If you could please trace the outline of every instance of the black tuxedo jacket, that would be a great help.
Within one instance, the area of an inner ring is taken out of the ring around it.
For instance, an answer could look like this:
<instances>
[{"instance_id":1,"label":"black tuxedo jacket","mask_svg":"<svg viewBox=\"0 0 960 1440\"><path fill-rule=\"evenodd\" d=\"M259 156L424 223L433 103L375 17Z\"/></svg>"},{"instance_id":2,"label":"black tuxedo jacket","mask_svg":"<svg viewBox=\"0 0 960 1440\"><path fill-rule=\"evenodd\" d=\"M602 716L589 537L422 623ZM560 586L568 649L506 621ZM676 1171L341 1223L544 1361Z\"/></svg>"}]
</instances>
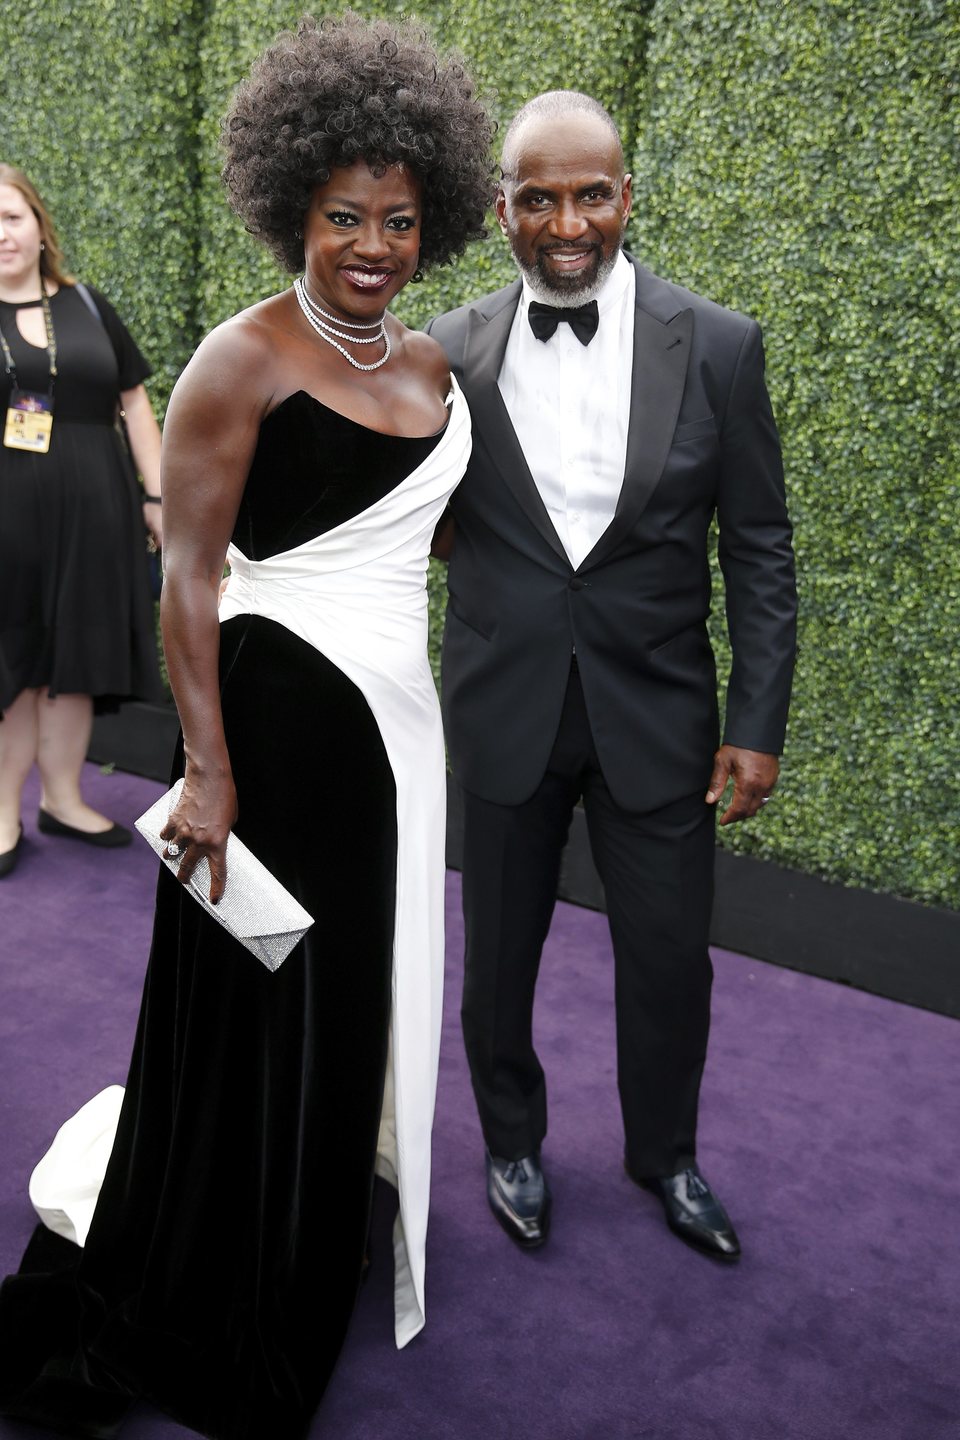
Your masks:
<instances>
[{"instance_id":1,"label":"black tuxedo jacket","mask_svg":"<svg viewBox=\"0 0 960 1440\"><path fill-rule=\"evenodd\" d=\"M707 787L719 734L715 667L706 627L711 591L707 550L710 522L716 513L733 658L723 739L738 746L779 754L784 736L795 649L795 583L778 437L764 380L762 340L757 323L658 278L636 263L636 306L631 408L624 480L613 520L584 561L574 570L542 503L498 389L497 380L520 295L520 282L434 320L428 329L443 345L473 413L474 446L469 468L451 503L456 522L443 650L442 690L446 736L454 772L465 788L494 803L519 804L531 795L543 777L557 730L574 647L598 757L615 802L629 811L647 811Z\"/></svg>"}]
</instances>

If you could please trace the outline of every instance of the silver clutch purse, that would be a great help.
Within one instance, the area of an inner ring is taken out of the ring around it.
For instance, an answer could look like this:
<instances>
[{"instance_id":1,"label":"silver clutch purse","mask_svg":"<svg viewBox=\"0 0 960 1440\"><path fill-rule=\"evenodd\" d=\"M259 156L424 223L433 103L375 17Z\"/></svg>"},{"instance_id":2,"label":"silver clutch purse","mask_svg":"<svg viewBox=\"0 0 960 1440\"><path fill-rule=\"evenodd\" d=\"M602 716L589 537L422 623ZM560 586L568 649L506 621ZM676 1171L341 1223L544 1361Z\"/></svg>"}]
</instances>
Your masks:
<instances>
[{"instance_id":1,"label":"silver clutch purse","mask_svg":"<svg viewBox=\"0 0 960 1440\"><path fill-rule=\"evenodd\" d=\"M209 901L210 872L206 857L200 860L186 888L203 909L270 971L275 971L314 922L312 917L232 832L227 841L227 880L223 895L216 906ZM160 838L160 830L164 827L183 786L182 778L135 822L136 827L170 871L176 875L178 865L166 853L166 841Z\"/></svg>"}]
</instances>

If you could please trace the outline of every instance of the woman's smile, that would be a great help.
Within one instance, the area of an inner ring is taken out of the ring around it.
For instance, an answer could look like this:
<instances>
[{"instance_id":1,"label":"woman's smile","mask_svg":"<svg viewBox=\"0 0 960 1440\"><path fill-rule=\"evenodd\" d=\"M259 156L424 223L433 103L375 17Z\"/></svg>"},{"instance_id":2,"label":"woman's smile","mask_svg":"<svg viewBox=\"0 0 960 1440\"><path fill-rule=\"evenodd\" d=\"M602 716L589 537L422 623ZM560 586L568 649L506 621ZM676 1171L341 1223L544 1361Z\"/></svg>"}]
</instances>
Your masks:
<instances>
[{"instance_id":1,"label":"woman's smile","mask_svg":"<svg viewBox=\"0 0 960 1440\"><path fill-rule=\"evenodd\" d=\"M393 272L389 267L370 267L351 264L342 268L341 272L349 282L361 290L369 291L383 289L389 281Z\"/></svg>"}]
</instances>

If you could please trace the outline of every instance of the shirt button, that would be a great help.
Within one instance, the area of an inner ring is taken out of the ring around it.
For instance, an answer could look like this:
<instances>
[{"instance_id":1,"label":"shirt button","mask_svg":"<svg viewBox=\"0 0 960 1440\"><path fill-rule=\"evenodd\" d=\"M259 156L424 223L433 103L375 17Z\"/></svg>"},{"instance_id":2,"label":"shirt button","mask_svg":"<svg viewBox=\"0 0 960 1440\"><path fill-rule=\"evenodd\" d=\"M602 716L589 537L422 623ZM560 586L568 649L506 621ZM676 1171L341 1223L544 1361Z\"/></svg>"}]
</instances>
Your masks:
<instances>
[{"instance_id":1,"label":"shirt button","mask_svg":"<svg viewBox=\"0 0 960 1440\"><path fill-rule=\"evenodd\" d=\"M575 524L579 524L582 518L580 512L572 512L569 516L570 523Z\"/></svg>"}]
</instances>

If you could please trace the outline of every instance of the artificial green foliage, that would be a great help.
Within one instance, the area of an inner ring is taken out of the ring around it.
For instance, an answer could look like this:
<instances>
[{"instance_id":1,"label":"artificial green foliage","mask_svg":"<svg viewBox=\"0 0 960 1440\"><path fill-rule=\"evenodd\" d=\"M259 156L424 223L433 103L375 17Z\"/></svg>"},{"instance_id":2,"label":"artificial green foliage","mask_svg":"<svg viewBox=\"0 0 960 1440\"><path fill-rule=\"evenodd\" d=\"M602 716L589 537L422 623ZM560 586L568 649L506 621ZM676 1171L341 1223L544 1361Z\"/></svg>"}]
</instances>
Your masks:
<instances>
[{"instance_id":1,"label":"artificial green foliage","mask_svg":"<svg viewBox=\"0 0 960 1440\"><path fill-rule=\"evenodd\" d=\"M24 170L36 184L50 210L73 273L101 289L114 304L155 369L149 389L159 412L195 339L197 220L196 110L199 91L198 47L204 7L202 0L150 0L144 7L117 0L45 0L0 6L0 110L3 116L0 159Z\"/></svg>"},{"instance_id":2,"label":"artificial green foliage","mask_svg":"<svg viewBox=\"0 0 960 1440\"><path fill-rule=\"evenodd\" d=\"M635 162L634 251L661 274L756 316L765 328L770 386L782 431L801 585L801 654L782 784L762 820L725 833L725 843L832 879L960 907L960 702L957 370L960 329L960 29L955 0L671 0L616 0L521 8L504 0L432 1L415 11L444 47L459 46L501 126L530 95L558 85L587 89L611 107ZM218 121L253 56L301 11L283 0L152 0L139 7L113 0L29 0L0 8L2 158L27 170L49 202L74 270L112 298L159 373L150 388L159 403L205 330L288 282L230 214L218 178ZM401 296L397 312L412 325L514 277L506 245L494 228L489 240ZM431 569L433 660L443 612L442 567ZM401 16L401 6L363 2L360 13ZM718 584L714 631L723 658L722 591Z\"/></svg>"},{"instance_id":3,"label":"artificial green foliage","mask_svg":"<svg viewBox=\"0 0 960 1440\"><path fill-rule=\"evenodd\" d=\"M956 907L960 902L960 506L957 365L960 324L960 94L960 28L955 5L937 0L783 3L772 0L685 0L656 7L640 108L643 120L635 167L638 249L654 270L757 317L764 327L770 385L784 446L801 590L801 649L782 785L760 824L737 827L725 837L733 847L828 877Z\"/></svg>"}]
</instances>

